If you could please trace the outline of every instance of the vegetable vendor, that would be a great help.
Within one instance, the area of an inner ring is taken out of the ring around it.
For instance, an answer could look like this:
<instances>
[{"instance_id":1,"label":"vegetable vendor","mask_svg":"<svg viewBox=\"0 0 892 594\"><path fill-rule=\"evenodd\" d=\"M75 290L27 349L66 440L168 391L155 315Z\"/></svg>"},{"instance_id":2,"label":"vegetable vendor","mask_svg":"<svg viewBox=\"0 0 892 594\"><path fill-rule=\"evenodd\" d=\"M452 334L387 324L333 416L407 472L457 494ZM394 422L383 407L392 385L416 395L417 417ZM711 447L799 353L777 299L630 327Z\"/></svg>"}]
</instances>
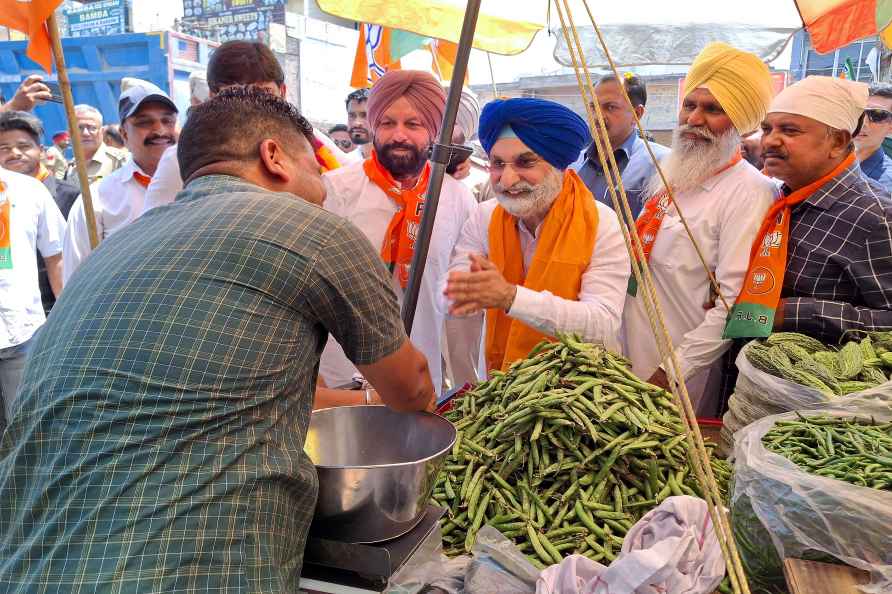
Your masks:
<instances>
[{"instance_id":1,"label":"vegetable vendor","mask_svg":"<svg viewBox=\"0 0 892 594\"><path fill-rule=\"evenodd\" d=\"M766 173L783 181L783 193L769 210L753 243L745 282L724 333L729 337L765 337L773 330L802 332L833 344L848 330L892 330L892 202L887 191L862 175L854 151L853 137L857 135L867 103L868 85L832 77L810 76L781 92L774 100L762 125L762 145Z\"/></svg>"},{"instance_id":2,"label":"vegetable vendor","mask_svg":"<svg viewBox=\"0 0 892 594\"><path fill-rule=\"evenodd\" d=\"M617 218L612 209L596 201L576 173L568 168L591 139L586 123L570 109L550 101L532 98L518 98L492 101L481 112L479 138L490 159L490 178L497 198L480 204L465 224L453 254L445 292L453 315L481 317L485 310L487 369L505 369L513 361L526 356L534 345L557 332L573 332L616 350L630 263Z\"/></svg>"}]
</instances>

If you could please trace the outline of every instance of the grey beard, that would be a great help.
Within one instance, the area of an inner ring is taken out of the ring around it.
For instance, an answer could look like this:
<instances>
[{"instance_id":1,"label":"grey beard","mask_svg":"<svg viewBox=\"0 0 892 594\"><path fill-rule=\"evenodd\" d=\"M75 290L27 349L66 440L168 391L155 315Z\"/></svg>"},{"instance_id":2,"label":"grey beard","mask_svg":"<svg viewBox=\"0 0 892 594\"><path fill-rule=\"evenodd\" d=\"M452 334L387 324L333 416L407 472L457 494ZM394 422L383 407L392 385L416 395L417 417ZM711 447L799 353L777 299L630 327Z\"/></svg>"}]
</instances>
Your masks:
<instances>
[{"instance_id":1,"label":"grey beard","mask_svg":"<svg viewBox=\"0 0 892 594\"><path fill-rule=\"evenodd\" d=\"M505 188L496 183L493 189L498 203L511 215L519 219L536 218L545 215L559 195L563 185L563 173L553 168L541 183L534 186L523 182L519 182L513 185L511 189L527 191L527 195L517 196L512 196L505 193Z\"/></svg>"},{"instance_id":2,"label":"grey beard","mask_svg":"<svg viewBox=\"0 0 892 594\"><path fill-rule=\"evenodd\" d=\"M696 187L715 175L716 171L728 163L739 149L741 139L734 127L718 137L705 128L695 128L685 125L677 127L673 134L672 150L659 164L673 192L680 193ZM658 172L651 177L647 187L647 197L652 196L664 190L663 182ZM681 136L687 130L699 133L710 141L706 144L702 145Z\"/></svg>"}]
</instances>

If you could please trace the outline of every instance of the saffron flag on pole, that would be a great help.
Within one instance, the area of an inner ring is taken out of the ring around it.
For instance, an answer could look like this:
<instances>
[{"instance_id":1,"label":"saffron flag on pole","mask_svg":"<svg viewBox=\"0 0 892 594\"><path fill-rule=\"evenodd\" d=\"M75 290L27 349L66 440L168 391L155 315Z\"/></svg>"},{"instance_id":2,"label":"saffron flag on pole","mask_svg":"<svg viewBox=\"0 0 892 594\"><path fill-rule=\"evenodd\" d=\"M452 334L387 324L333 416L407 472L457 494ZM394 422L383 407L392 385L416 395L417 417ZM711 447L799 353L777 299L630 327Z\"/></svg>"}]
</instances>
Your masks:
<instances>
[{"instance_id":1,"label":"saffron flag on pole","mask_svg":"<svg viewBox=\"0 0 892 594\"><path fill-rule=\"evenodd\" d=\"M809 33L812 45L818 53L829 53L854 41L875 35L879 35L887 45L890 40L890 25L892 25L892 0L794 0L803 22Z\"/></svg>"},{"instance_id":2,"label":"saffron flag on pole","mask_svg":"<svg viewBox=\"0 0 892 594\"><path fill-rule=\"evenodd\" d=\"M432 70L443 81L450 81L455 63L458 47L455 43L425 37L406 31L384 27L372 24L360 23L359 36L350 85L355 88L370 87L387 71L401 68L400 59L414 51L426 48L430 50L432 58Z\"/></svg>"},{"instance_id":3,"label":"saffron flag on pole","mask_svg":"<svg viewBox=\"0 0 892 594\"><path fill-rule=\"evenodd\" d=\"M405 31L393 29L374 24L360 23L359 28L359 36L350 85L355 88L370 87L388 70L397 70L401 68L400 59L413 51L423 48L428 42L427 38Z\"/></svg>"},{"instance_id":4,"label":"saffron flag on pole","mask_svg":"<svg viewBox=\"0 0 892 594\"><path fill-rule=\"evenodd\" d=\"M28 34L29 40L26 56L44 68L49 74L52 70L52 56L51 43L46 21L49 17L62 2L62 0L0 0L0 25Z\"/></svg>"}]
</instances>

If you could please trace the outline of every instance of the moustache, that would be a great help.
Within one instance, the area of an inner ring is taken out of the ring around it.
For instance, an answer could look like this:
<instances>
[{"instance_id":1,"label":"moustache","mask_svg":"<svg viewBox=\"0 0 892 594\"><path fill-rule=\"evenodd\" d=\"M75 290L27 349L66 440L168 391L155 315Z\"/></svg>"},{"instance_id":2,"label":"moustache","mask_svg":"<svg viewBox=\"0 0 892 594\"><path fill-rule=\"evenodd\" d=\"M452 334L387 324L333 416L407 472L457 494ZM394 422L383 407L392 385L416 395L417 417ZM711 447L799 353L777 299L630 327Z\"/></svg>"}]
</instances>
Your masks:
<instances>
[{"instance_id":1,"label":"moustache","mask_svg":"<svg viewBox=\"0 0 892 594\"><path fill-rule=\"evenodd\" d=\"M156 141L162 140L171 145L175 144L175 140L172 136L164 135L154 135L147 137L144 141L144 145L149 146L156 143Z\"/></svg>"},{"instance_id":2,"label":"moustache","mask_svg":"<svg viewBox=\"0 0 892 594\"><path fill-rule=\"evenodd\" d=\"M503 195L510 191L510 192L525 193L529 193L535 190L536 186L525 182L519 182L509 187L505 187L500 183L496 183L493 189L498 193Z\"/></svg>"},{"instance_id":3,"label":"moustache","mask_svg":"<svg viewBox=\"0 0 892 594\"><path fill-rule=\"evenodd\" d=\"M410 144L400 143L392 143L383 147L384 151L392 154L394 150L400 149L409 151L415 154L420 154L421 151L415 146Z\"/></svg>"},{"instance_id":4,"label":"moustache","mask_svg":"<svg viewBox=\"0 0 892 594\"><path fill-rule=\"evenodd\" d=\"M708 128L688 125L682 125L679 130L679 134L686 134L696 136L709 142L715 142L717 139L716 135L711 132Z\"/></svg>"}]
</instances>

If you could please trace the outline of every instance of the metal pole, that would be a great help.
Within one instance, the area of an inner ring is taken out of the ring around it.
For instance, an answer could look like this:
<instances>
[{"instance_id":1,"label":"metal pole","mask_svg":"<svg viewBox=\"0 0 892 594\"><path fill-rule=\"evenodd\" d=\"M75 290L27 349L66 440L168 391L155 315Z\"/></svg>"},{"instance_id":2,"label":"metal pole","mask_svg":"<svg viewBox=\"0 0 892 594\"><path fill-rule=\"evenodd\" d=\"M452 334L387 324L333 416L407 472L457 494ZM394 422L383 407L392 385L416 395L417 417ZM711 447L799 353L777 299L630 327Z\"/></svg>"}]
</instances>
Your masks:
<instances>
[{"instance_id":1,"label":"metal pole","mask_svg":"<svg viewBox=\"0 0 892 594\"><path fill-rule=\"evenodd\" d=\"M445 110L439 141L434 147L431 159L431 173L424 204L424 210L415 243L415 248L410 270L410 275L404 297L402 312L402 317L407 335L411 335L421 282L429 249L429 245L445 172L451 152L452 135L466 73L481 2L481 0L468 0Z\"/></svg>"}]
</instances>

